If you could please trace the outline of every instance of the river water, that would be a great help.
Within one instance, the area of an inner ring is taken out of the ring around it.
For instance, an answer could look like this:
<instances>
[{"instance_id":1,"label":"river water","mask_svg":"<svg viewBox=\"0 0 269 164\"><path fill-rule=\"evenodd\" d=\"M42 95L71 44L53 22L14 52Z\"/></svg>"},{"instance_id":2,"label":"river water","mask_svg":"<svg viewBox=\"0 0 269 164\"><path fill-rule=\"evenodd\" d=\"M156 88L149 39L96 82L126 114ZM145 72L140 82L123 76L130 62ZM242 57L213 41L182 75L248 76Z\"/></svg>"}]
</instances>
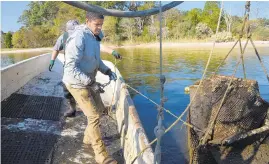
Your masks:
<instances>
[{"instance_id":1,"label":"river water","mask_svg":"<svg viewBox=\"0 0 269 164\"><path fill-rule=\"evenodd\" d=\"M185 110L190 100L189 96L183 89L201 78L210 52L210 48L167 48L163 47L163 65L164 63L163 73L166 78L166 82L164 86L164 96L168 99L165 103L164 107L173 113L178 116ZM159 63L159 48L122 48L117 50L126 58L116 64L123 77L128 84L159 104L160 100ZM178 163L184 163L186 162L188 150L186 148L185 127L179 122L171 131L164 135L162 142L162 161L167 164ZM143 97L130 90L129 90L142 123L150 141L155 139L154 129L157 124L157 110L156 106ZM257 58L254 51L251 47L248 47L244 56L247 78L257 80L258 82L261 95L265 100L269 101L269 83ZM238 59L239 50L235 49L223 64L217 74L226 75L231 75ZM23 54L17 54L1 55L1 68L25 59L41 54L42 53L25 53ZM208 76L214 72L229 50L229 48L219 48L214 50L213 56L206 75ZM269 72L269 47L262 47L258 49L267 70ZM169 127L176 119L172 116L164 112L164 119L163 123L165 128ZM102 54L102 58L114 62L114 58L111 56L106 54ZM237 77L243 77L243 70L241 65L236 74Z\"/></svg>"}]
</instances>

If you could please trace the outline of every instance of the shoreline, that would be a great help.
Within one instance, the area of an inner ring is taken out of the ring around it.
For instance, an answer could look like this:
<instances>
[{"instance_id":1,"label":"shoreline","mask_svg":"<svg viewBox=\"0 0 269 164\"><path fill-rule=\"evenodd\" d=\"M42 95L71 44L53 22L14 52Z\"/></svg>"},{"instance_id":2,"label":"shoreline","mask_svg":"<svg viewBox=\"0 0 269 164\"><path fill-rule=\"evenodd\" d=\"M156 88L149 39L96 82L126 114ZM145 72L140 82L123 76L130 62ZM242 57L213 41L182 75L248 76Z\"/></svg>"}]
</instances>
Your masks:
<instances>
[{"instance_id":1,"label":"shoreline","mask_svg":"<svg viewBox=\"0 0 269 164\"><path fill-rule=\"evenodd\" d=\"M23 49L19 49L13 50L11 49L4 51L3 52L1 48L1 53L0 54L4 54L17 53L23 53L32 52L47 51L52 51L53 50L52 46L51 48L47 47L48 48L35 48Z\"/></svg>"},{"instance_id":2,"label":"shoreline","mask_svg":"<svg viewBox=\"0 0 269 164\"><path fill-rule=\"evenodd\" d=\"M213 42L188 42L190 43L182 42L163 42L162 44L163 48L176 48L174 47L183 48L195 48L193 49L202 48L210 48L213 46ZM132 45L113 46L112 46L107 45L112 48L151 48L158 48L160 45L161 44L157 42L155 43L142 44ZM223 42L221 43L215 43L215 48L227 48L231 47L236 43L234 42ZM254 41L255 46L258 47L269 47L269 41ZM246 42L247 41L242 41L242 47ZM252 47L250 42L249 42L247 47L251 46ZM236 48L238 45L237 43L237 45Z\"/></svg>"},{"instance_id":3,"label":"shoreline","mask_svg":"<svg viewBox=\"0 0 269 164\"><path fill-rule=\"evenodd\" d=\"M210 48L213 46L213 42L191 42L187 43L183 42L163 42L163 48L176 48L174 47L181 48L191 48L195 49L200 48ZM116 48L114 49L121 48L158 48L160 45L160 43L150 43L146 44L142 43L141 44L131 45L126 45L118 46L106 44L103 44L111 48ZM1 50L1 54L20 53L30 52L47 51L51 51L54 49L49 47L48 47L46 48L37 48L23 49L19 49L13 50L11 49L4 51ZM224 43L217 43L215 44L215 48L228 48L233 46L235 42L226 42ZM269 41L254 41L255 46L258 47L269 47ZM248 47L252 47L250 41L248 44ZM243 45L247 42L243 41L242 44ZM238 46L237 44L236 48Z\"/></svg>"}]
</instances>

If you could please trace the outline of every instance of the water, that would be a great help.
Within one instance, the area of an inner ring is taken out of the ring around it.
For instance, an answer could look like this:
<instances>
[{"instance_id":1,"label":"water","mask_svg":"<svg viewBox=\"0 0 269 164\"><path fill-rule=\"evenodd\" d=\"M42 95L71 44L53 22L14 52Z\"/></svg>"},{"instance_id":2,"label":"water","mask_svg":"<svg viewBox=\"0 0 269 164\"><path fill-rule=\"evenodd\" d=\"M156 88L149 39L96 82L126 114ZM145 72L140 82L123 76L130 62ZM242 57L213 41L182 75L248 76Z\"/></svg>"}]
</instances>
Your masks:
<instances>
[{"instance_id":1,"label":"water","mask_svg":"<svg viewBox=\"0 0 269 164\"><path fill-rule=\"evenodd\" d=\"M9 65L14 64L20 61L36 56L46 53L51 52L52 51L41 51L37 52L23 53L13 53L5 54L1 54L1 68L3 68Z\"/></svg>"},{"instance_id":2,"label":"water","mask_svg":"<svg viewBox=\"0 0 269 164\"><path fill-rule=\"evenodd\" d=\"M184 88L192 84L201 78L210 52L210 48L206 49L176 48L163 48L163 63L170 66L164 66L163 73L166 77L166 82L164 86L164 94L168 101L163 105L173 113L178 116L185 110L190 100L189 95L184 93ZM128 84L136 89L156 102L160 103L159 65L153 62L159 62L159 49L133 48L126 49L119 49L119 53L129 58L130 59L124 59L116 65L117 66L125 80ZM162 161L167 164L178 163L186 163L187 161L188 150L186 148L186 144L187 144L184 126L182 128L182 123L178 123L169 133L164 135L162 142ZM157 110L156 106L141 96L129 89L133 100L140 117L141 121L144 126L147 136L151 142L155 138L154 129L157 124ZM247 78L257 80L260 88L261 96L269 102L269 84L261 66L254 52L251 48L247 48L245 56L245 60L246 74ZM232 75L234 67L238 58L237 55L239 50L235 49L231 55L221 67L218 74L227 75ZM210 72L214 72L229 50L229 48L215 49L208 70ZM258 51L259 51L266 68L269 72L269 47L267 48L259 48ZM164 112L164 120L163 122L166 129L168 127L177 119L172 116ZM241 64L236 75L238 77L243 77L243 72ZM114 59L104 54L103 58L114 62ZM142 60L153 61L151 62L144 62L138 60ZM210 73L207 74L209 77Z\"/></svg>"},{"instance_id":3,"label":"water","mask_svg":"<svg viewBox=\"0 0 269 164\"><path fill-rule=\"evenodd\" d=\"M189 95L184 93L184 88L192 84L201 78L205 66L210 52L210 48L203 49L201 48L163 48L163 63L167 65L163 69L163 73L166 77L166 82L164 86L164 96L168 99L165 103L165 108L170 110L173 113L178 116L184 111L189 102ZM125 58L117 64L117 66L125 80L128 84L159 104L160 100L159 67L159 48L127 48L118 50ZM182 163L186 162L188 151L186 148L185 130L181 123L178 123L171 131L164 135L162 142L162 161L167 164L178 163ZM141 96L130 90L129 90L147 135L151 142L155 138L154 129L157 124L157 110L156 106ZM269 84L253 49L247 48L245 56L245 65L247 78L257 80L260 88L261 95L265 100L269 101ZM238 58L237 56L239 51L236 48L221 67L218 74L227 75L232 75L234 67ZM210 72L214 72L229 50L229 48L223 48L214 50L213 56L210 64L208 70ZM3 67L3 63L6 64L14 63L38 54L13 54L9 55L1 55L1 67ZM267 48L257 48L261 56L267 71L269 71L269 47ZM165 128L169 127L176 119L172 116L164 112L164 121L163 121ZM114 62L114 58L110 55L102 54L102 58ZM238 77L244 77L241 64L236 75ZM141 60L153 61L151 62L139 61ZM208 73L207 76L208 76L212 73Z\"/></svg>"}]
</instances>

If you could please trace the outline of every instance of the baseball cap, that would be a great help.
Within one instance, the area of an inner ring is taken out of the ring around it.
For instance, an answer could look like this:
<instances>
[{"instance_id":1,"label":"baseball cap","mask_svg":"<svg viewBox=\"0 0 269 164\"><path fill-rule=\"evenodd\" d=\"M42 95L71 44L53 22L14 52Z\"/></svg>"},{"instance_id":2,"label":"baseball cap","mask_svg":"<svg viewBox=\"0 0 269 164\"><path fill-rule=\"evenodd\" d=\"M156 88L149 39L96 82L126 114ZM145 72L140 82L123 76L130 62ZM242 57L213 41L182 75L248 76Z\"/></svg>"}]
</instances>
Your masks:
<instances>
[{"instance_id":1,"label":"baseball cap","mask_svg":"<svg viewBox=\"0 0 269 164\"><path fill-rule=\"evenodd\" d=\"M74 30L77 25L79 25L79 22L76 20L69 20L66 24L66 31L73 30Z\"/></svg>"}]
</instances>

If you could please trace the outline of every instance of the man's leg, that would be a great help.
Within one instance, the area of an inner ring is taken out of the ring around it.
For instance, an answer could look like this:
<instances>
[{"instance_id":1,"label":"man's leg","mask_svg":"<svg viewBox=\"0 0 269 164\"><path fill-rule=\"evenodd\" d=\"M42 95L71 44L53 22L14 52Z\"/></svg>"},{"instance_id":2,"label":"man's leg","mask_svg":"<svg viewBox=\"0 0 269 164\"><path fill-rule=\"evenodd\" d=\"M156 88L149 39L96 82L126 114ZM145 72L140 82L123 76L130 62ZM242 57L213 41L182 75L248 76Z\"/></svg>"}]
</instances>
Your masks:
<instances>
[{"instance_id":1,"label":"man's leg","mask_svg":"<svg viewBox=\"0 0 269 164\"><path fill-rule=\"evenodd\" d=\"M95 103L97 107L97 113L98 111L99 115L102 115L105 109L105 107L103 103L101 98L100 93L96 93L90 88L89 88ZM85 144L89 144L87 145L91 144L91 139L88 134L90 133L87 130L87 128L84 133L83 143Z\"/></svg>"},{"instance_id":2,"label":"man's leg","mask_svg":"<svg viewBox=\"0 0 269 164\"><path fill-rule=\"evenodd\" d=\"M64 83L63 84L64 97L67 99L69 106L70 104L70 108L64 113L64 117L74 117L76 113L76 102L74 98L67 88L66 87Z\"/></svg>"},{"instance_id":3,"label":"man's leg","mask_svg":"<svg viewBox=\"0 0 269 164\"><path fill-rule=\"evenodd\" d=\"M91 142L95 155L95 159L98 163L102 163L104 160L108 158L108 154L106 150L105 146L102 140L99 125L99 120L100 116L98 111L97 106L94 100L91 92L87 89L86 88L80 89L71 88L70 86L66 86L77 102L84 113L87 117L88 120L88 124L85 131L85 135L84 137L88 136L91 140Z\"/></svg>"},{"instance_id":4,"label":"man's leg","mask_svg":"<svg viewBox=\"0 0 269 164\"><path fill-rule=\"evenodd\" d=\"M91 91L93 98L96 103L98 110L99 114L101 115L105 112L107 111L105 111L106 109L103 102L99 92L97 93L96 93L90 88L89 88Z\"/></svg>"}]
</instances>

